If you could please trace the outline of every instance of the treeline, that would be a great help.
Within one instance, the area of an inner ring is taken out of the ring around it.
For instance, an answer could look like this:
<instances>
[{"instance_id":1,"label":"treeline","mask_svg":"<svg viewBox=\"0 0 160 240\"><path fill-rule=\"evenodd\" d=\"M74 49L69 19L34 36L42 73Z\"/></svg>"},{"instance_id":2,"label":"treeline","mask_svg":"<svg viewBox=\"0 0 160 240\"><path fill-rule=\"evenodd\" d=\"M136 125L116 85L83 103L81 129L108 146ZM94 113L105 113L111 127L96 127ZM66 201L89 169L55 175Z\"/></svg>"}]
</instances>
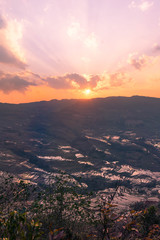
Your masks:
<instances>
[{"instance_id":1,"label":"treeline","mask_svg":"<svg viewBox=\"0 0 160 240\"><path fill-rule=\"evenodd\" d=\"M0 194L0 240L52 240L56 239L73 240L93 239L98 240L134 240L151 239L156 240L160 239L160 207L158 204L155 206L142 203L137 203L130 208L132 209L126 212L120 212L117 207L119 206L112 204L118 190L118 186L116 187L114 192L108 196L98 196L93 193L87 193L87 191L82 184L67 175L63 173L62 173L48 177L47 181L47 185L43 186L34 185L17 180L10 176L1 177Z\"/></svg>"}]
</instances>

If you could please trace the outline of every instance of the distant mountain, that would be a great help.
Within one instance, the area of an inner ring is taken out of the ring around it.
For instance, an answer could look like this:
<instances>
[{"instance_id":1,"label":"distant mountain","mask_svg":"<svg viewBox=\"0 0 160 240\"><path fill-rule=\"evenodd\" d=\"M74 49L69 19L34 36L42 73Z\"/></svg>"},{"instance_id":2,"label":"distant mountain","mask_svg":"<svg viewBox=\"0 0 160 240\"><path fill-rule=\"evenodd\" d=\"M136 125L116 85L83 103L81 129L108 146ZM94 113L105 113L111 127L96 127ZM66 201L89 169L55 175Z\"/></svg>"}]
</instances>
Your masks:
<instances>
[{"instance_id":1,"label":"distant mountain","mask_svg":"<svg viewBox=\"0 0 160 240\"><path fill-rule=\"evenodd\" d=\"M145 188L149 183L151 187L156 184L160 176L151 174L151 172L160 172L160 99L146 97L134 96L132 97L115 97L101 98L86 100L55 100L23 104L0 104L0 168L2 172L9 172L19 176L32 182L45 182L47 174L51 172L56 172L60 169L66 171L74 177L82 176L84 183L88 185L90 189L104 189L111 186L118 181L125 177L124 185L129 187L138 184L142 184ZM141 174L135 173L141 169Z\"/></svg>"},{"instance_id":2,"label":"distant mountain","mask_svg":"<svg viewBox=\"0 0 160 240\"><path fill-rule=\"evenodd\" d=\"M74 140L77 136L82 135L83 137L83 131L90 129L96 133L103 133L104 131L110 133L115 133L118 131L132 131L141 136L150 136L152 135L157 136L160 132L160 99L156 98L134 96L132 97L113 97L85 100L54 100L47 102L41 102L15 105L13 104L0 104L0 122L1 132L5 138L8 134L14 138L14 134L26 133L32 137L37 136L46 135L70 142Z\"/></svg>"}]
</instances>

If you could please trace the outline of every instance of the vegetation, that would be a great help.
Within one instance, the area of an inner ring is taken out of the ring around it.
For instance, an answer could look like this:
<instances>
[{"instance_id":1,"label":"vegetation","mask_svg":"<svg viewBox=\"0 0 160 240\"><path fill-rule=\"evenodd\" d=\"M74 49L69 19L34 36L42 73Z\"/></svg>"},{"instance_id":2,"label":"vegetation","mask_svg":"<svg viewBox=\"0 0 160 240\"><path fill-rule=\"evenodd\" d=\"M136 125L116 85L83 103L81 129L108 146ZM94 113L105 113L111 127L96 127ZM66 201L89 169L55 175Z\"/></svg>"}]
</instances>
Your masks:
<instances>
[{"instance_id":1,"label":"vegetation","mask_svg":"<svg viewBox=\"0 0 160 240\"><path fill-rule=\"evenodd\" d=\"M160 239L160 223L159 206L152 206L142 203L137 203L132 206L132 210L126 213L121 213L113 203L115 197L119 187L117 186L114 193L108 197L96 196L93 194L88 194L81 184L63 173L61 173L56 176L51 176L48 180L48 184L46 188L29 184L22 181L16 181L11 177L4 177L1 179L0 194L0 239L11 240L30 240L47 239L51 240L56 239L76 240L89 239L109 240L146 239Z\"/></svg>"}]
</instances>

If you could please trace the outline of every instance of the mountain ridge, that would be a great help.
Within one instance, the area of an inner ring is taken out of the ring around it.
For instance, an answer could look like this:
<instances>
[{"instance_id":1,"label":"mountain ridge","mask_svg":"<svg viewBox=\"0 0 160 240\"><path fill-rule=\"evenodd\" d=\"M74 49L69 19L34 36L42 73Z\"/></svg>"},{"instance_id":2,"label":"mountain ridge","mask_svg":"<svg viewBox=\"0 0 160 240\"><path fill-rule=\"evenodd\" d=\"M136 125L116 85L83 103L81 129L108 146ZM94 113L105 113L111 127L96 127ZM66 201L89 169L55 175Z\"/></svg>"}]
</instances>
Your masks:
<instances>
[{"instance_id":1,"label":"mountain ridge","mask_svg":"<svg viewBox=\"0 0 160 240\"><path fill-rule=\"evenodd\" d=\"M54 99L54 98L50 100L45 100L37 101L22 103L14 103L0 102L0 104L13 105L23 105L35 103L42 103L51 102L55 101L53 102L74 101L86 101L102 99L117 99L115 98L123 99L121 98L127 99L128 97L128 99L132 98L147 99L145 98L152 99L158 99L156 100L160 99L160 97L155 97L145 96L137 95L133 95L131 96L112 96L104 97L88 98L83 98L79 99L74 98L68 99Z\"/></svg>"},{"instance_id":2,"label":"mountain ridge","mask_svg":"<svg viewBox=\"0 0 160 240\"><path fill-rule=\"evenodd\" d=\"M144 179L143 187L150 183L150 186L154 185L157 178L156 172L155 178L151 177L151 172L155 172L160 171L160 99L144 97L135 96L131 97L117 97L101 98L86 100L55 100L24 104L0 104L0 167L1 171L6 171L31 180L34 182L44 182L48 173L62 170L77 176L82 174L84 182L91 188L102 189L108 186L114 185L121 176L129 176L127 181L122 184L134 185L136 181L136 177L132 176L132 172L142 170L151 178L147 184ZM106 181L106 177L111 180Z\"/></svg>"}]
</instances>

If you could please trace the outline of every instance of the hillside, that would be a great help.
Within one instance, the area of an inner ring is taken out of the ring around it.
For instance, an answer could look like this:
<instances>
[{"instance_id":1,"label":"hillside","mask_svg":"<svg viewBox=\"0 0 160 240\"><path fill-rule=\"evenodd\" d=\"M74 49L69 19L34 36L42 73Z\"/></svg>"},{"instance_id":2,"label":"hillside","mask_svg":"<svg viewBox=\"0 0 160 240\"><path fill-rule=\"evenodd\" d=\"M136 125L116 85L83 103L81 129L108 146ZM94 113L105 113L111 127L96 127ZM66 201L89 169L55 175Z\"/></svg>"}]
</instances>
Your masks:
<instances>
[{"instance_id":1,"label":"hillside","mask_svg":"<svg viewBox=\"0 0 160 240\"><path fill-rule=\"evenodd\" d=\"M90 190L105 190L106 188L115 187L117 183L128 188L141 188L142 193L155 194L159 196L160 176L160 99L144 97L134 96L132 97L114 97L85 100L54 100L47 102L42 102L23 104L0 104L0 168L2 172L9 172L21 178L26 179L32 182L44 183L49 173L63 170L70 174L75 178L82 177L82 181L88 186Z\"/></svg>"}]
</instances>

